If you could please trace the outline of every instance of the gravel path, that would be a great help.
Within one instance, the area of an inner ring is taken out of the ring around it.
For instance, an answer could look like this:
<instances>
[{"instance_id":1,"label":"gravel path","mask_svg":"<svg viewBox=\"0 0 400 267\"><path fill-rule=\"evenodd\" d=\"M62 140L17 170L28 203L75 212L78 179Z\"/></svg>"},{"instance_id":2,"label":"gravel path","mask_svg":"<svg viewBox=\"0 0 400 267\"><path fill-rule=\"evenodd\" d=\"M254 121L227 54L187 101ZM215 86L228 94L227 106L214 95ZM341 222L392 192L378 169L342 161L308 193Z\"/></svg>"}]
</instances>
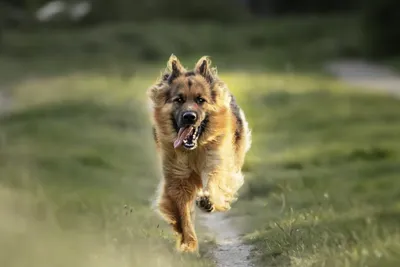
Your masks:
<instances>
[{"instance_id":1,"label":"gravel path","mask_svg":"<svg viewBox=\"0 0 400 267\"><path fill-rule=\"evenodd\" d=\"M400 97L400 74L399 74L384 66L377 65L368 63L363 61L338 61L330 63L326 66L327 71L334 75L339 79L352 85L358 86L369 90L385 92L392 95L396 97Z\"/></svg>"},{"instance_id":2,"label":"gravel path","mask_svg":"<svg viewBox=\"0 0 400 267\"><path fill-rule=\"evenodd\" d=\"M251 263L250 252L253 246L242 243L241 234L236 228L231 218L226 218L224 213L214 213L212 214L206 214L201 216L201 220L203 225L210 229L211 232L215 235L217 247L212 253L217 267L251 267L255 266Z\"/></svg>"},{"instance_id":3,"label":"gravel path","mask_svg":"<svg viewBox=\"0 0 400 267\"><path fill-rule=\"evenodd\" d=\"M0 89L0 117L6 115L11 109L12 104L11 97L10 93L8 91Z\"/></svg>"}]
</instances>

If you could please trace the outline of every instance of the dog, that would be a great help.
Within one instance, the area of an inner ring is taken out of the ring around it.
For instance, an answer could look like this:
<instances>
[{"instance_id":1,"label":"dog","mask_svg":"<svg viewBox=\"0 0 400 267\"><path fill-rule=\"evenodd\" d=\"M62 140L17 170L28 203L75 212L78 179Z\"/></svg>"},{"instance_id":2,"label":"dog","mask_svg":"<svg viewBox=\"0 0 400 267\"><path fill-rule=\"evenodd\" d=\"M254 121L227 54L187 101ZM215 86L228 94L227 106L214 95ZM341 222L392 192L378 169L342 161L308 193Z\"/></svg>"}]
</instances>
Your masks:
<instances>
[{"instance_id":1,"label":"dog","mask_svg":"<svg viewBox=\"0 0 400 267\"><path fill-rule=\"evenodd\" d=\"M231 208L231 204L237 200L237 192L244 183L244 176L241 169L244 163L246 154L251 146L251 133L244 113L225 83L218 77L216 68L211 66L210 56L204 56L199 59L192 70L187 70L176 56L172 54L167 63L167 67L154 84L148 88L147 93L151 107L150 114L155 144L162 167L162 178L159 185L153 207L164 220L171 225L177 236L177 250L181 252L198 252L198 241L194 227L194 212L195 206L206 213L227 211Z\"/></svg>"}]
</instances>

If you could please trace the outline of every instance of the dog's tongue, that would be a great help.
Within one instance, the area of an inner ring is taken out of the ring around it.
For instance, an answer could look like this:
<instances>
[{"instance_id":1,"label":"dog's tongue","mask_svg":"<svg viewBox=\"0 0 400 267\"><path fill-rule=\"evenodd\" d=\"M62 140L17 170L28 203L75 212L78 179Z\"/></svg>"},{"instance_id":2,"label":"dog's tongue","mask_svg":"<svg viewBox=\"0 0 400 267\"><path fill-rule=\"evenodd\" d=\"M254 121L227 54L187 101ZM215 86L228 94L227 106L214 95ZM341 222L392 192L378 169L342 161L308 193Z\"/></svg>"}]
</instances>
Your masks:
<instances>
[{"instance_id":1,"label":"dog's tongue","mask_svg":"<svg viewBox=\"0 0 400 267\"><path fill-rule=\"evenodd\" d=\"M180 128L178 134L178 135L175 141L174 142L174 148L176 148L180 146L185 138L191 133L192 127L189 127L185 128Z\"/></svg>"}]
</instances>

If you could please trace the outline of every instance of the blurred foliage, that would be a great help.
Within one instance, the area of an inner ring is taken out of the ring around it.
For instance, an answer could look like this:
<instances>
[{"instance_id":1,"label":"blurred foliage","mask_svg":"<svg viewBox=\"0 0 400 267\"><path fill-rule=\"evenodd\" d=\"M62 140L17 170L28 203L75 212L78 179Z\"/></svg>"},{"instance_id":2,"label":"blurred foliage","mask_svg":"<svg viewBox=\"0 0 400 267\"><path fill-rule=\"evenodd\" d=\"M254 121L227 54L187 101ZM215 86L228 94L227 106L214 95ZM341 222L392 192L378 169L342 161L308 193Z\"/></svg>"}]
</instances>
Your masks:
<instances>
[{"instance_id":1,"label":"blurred foliage","mask_svg":"<svg viewBox=\"0 0 400 267\"><path fill-rule=\"evenodd\" d=\"M366 0L364 3L362 21L362 30L364 38L363 42L364 52L366 56L373 58L379 58L391 56L400 56L400 1L396 0Z\"/></svg>"},{"instance_id":2,"label":"blurred foliage","mask_svg":"<svg viewBox=\"0 0 400 267\"><path fill-rule=\"evenodd\" d=\"M137 20L144 21L142 20L166 19L164 18L175 20L179 19L194 20L234 21L240 18L245 14L245 10L238 3L233 5L231 0L207 0L190 2L181 0L156 0L140 1L120 0L111 2L106 0L98 0L90 17L93 21L108 20L118 21Z\"/></svg>"},{"instance_id":3,"label":"blurred foliage","mask_svg":"<svg viewBox=\"0 0 400 267\"><path fill-rule=\"evenodd\" d=\"M253 0L248 2L251 7L251 11L256 14L286 14L290 13L291 14L295 13L299 14L310 13L336 13L334 12L353 10L360 6L360 0L348 0L350 1L342 0L329 1L307 0L266 0Z\"/></svg>"},{"instance_id":4,"label":"blurred foliage","mask_svg":"<svg viewBox=\"0 0 400 267\"><path fill-rule=\"evenodd\" d=\"M171 20L208 20L226 22L232 22L246 17L247 11L239 0L234 3L229 0L207 0L190 2L181 0L151 0L141 1L119 0L114 1L102 0L96 0L92 5L91 13L81 22L86 23L97 23L125 21L144 21L164 19L167 18ZM25 19L32 17L35 11L50 1L42 0L31 0L21 1L9 0L0 2L4 4L9 10L17 8L22 11L27 13ZM75 0L66 0L65 2L70 3L79 2Z\"/></svg>"},{"instance_id":5,"label":"blurred foliage","mask_svg":"<svg viewBox=\"0 0 400 267\"><path fill-rule=\"evenodd\" d=\"M360 32L364 38L357 52L353 48L345 49L343 56L351 56L363 54L371 58L379 58L400 55L400 23L398 19L400 15L400 2L396 0L345 0L327 1L305 0L207 0L190 2L182 0L149 0L143 1L117 0L113 1L103 0L96 0L93 4L92 9L88 16L81 20L78 26L109 23L143 22L150 23L156 21L177 21L179 25L202 21L212 24L221 22L226 24L239 22L250 31L253 24L247 24L257 16L262 16L266 17L299 14L317 14L340 13L350 11L361 15L361 28L356 30L353 39L359 38ZM43 0L2 0L0 4L0 25L17 25L25 29L35 27L33 16L35 11L49 1ZM125 42L127 38L136 44L143 44L143 49L139 53L146 57L157 58L160 45L152 41L159 36L174 36L174 42L182 43L178 46L187 51L193 49L187 45L190 41L185 40L186 36L197 25L191 24L182 33L170 32L178 29L166 29L162 28L151 34L151 40L140 37L145 30L152 30L140 26L136 27L134 37L124 33L121 39ZM242 43L237 38L226 47L226 39L218 38L225 33L223 28L223 33L218 33L213 41L224 50L237 46L236 42ZM65 26L71 26L77 23L70 23L66 16L61 16L50 23L46 23L46 27ZM251 42L259 46L267 45L266 39L276 42L264 35L253 38ZM198 35L195 28L196 36L195 41L201 44L203 40ZM211 28L207 34L214 36L214 32ZM288 29L290 33L296 35L296 31ZM70 3L79 1L77 0L65 0ZM0 28L0 39L2 34Z\"/></svg>"},{"instance_id":6,"label":"blurred foliage","mask_svg":"<svg viewBox=\"0 0 400 267\"><path fill-rule=\"evenodd\" d=\"M119 65L128 62L135 65L145 62L164 61L173 53L183 57L199 57L205 54L218 58L218 65L222 67L244 67L245 65L260 68L295 69L306 69L320 63L324 60L336 58L343 55L354 54L358 46L358 39L354 33L358 29L357 21L352 17L323 16L310 18L277 18L266 21L226 25L208 22L195 23L191 22L182 23L176 22L120 23L110 24L77 30L39 30L35 32L22 34L16 31L6 31L3 46L3 53L11 58L20 58L32 60L47 59L54 61L58 59L63 61L65 66L70 59L82 61L85 65L92 62L96 65L100 65L97 60L114 62L117 60Z\"/></svg>"}]
</instances>

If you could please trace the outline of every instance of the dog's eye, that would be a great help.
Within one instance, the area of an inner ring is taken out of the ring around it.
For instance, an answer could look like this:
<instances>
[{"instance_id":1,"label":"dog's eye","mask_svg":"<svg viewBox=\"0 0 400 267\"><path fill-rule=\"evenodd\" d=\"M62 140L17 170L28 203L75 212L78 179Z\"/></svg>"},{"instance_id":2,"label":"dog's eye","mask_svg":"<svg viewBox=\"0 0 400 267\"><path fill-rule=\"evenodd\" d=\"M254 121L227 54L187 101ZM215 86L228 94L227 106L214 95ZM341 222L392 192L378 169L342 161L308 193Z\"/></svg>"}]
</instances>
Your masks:
<instances>
[{"instance_id":1,"label":"dog's eye","mask_svg":"<svg viewBox=\"0 0 400 267\"><path fill-rule=\"evenodd\" d=\"M205 99L200 97L197 97L196 102L199 104L201 104L205 102Z\"/></svg>"},{"instance_id":2,"label":"dog's eye","mask_svg":"<svg viewBox=\"0 0 400 267\"><path fill-rule=\"evenodd\" d=\"M174 102L178 103L182 103L183 101L184 100L180 97L177 98L176 99L175 97Z\"/></svg>"}]
</instances>

